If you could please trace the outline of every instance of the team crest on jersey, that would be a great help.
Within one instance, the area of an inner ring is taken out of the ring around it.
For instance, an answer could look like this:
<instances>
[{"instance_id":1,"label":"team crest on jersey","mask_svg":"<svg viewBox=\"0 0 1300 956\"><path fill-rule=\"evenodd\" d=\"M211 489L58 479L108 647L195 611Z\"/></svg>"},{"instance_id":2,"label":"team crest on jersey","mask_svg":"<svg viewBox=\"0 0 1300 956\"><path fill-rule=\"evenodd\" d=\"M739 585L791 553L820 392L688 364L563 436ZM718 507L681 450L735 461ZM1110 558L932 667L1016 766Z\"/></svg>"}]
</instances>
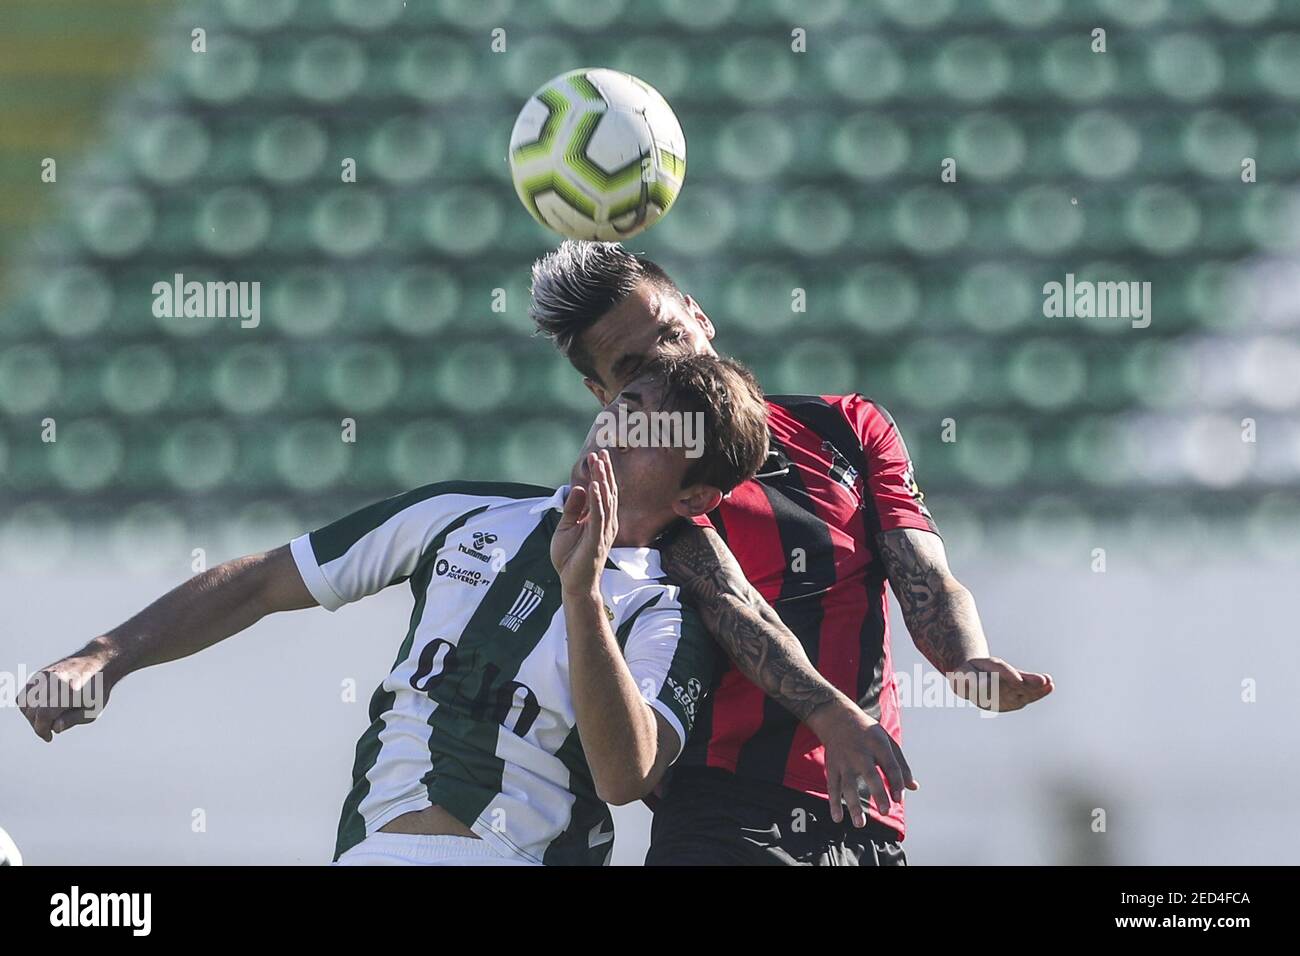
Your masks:
<instances>
[{"instance_id":1,"label":"team crest on jersey","mask_svg":"<svg viewBox=\"0 0 1300 956\"><path fill-rule=\"evenodd\" d=\"M540 604L544 595L544 589L533 582L526 580L509 612L501 619L500 624L513 632L517 632L526 618L534 612Z\"/></svg>"},{"instance_id":2,"label":"team crest on jersey","mask_svg":"<svg viewBox=\"0 0 1300 956\"><path fill-rule=\"evenodd\" d=\"M830 455L831 463L828 473L832 479L861 500L861 496L857 487L860 476L858 471L838 449L829 441L822 441L822 450Z\"/></svg>"}]
</instances>

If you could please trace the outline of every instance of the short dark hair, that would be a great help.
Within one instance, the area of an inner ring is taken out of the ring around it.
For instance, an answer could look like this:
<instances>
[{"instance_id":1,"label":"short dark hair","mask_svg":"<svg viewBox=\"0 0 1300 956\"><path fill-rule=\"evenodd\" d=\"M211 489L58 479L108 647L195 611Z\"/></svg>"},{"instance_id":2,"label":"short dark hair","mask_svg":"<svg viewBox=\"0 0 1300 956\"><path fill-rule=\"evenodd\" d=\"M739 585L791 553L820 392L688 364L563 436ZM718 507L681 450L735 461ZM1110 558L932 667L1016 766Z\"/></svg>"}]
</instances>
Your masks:
<instances>
[{"instance_id":1,"label":"short dark hair","mask_svg":"<svg viewBox=\"0 0 1300 956\"><path fill-rule=\"evenodd\" d=\"M703 414L703 447L701 456L691 460L683 477L681 488L702 482L725 493L756 474L768 454L767 405L760 386L751 371L738 361L705 353L692 353L656 358L642 368L638 375L652 377L664 387L660 410Z\"/></svg>"},{"instance_id":2,"label":"short dark hair","mask_svg":"<svg viewBox=\"0 0 1300 956\"><path fill-rule=\"evenodd\" d=\"M539 331L549 337L560 351L584 376L600 381L591 356L580 344L580 336L605 314L632 294L640 282L649 282L684 301L684 294L663 268L648 258L628 252L619 243L566 239L560 246L534 263L532 271L530 316Z\"/></svg>"}]
</instances>

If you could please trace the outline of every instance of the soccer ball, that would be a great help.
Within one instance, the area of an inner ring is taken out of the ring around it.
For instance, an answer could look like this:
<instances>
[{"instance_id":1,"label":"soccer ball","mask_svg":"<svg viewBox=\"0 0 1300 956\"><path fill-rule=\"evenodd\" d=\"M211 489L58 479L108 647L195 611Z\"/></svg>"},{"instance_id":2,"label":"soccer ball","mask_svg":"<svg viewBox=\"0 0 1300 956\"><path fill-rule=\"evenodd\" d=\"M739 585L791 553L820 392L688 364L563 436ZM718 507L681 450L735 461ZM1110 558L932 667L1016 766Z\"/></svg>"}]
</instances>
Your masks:
<instances>
[{"instance_id":1,"label":"soccer ball","mask_svg":"<svg viewBox=\"0 0 1300 956\"><path fill-rule=\"evenodd\" d=\"M540 88L522 108L512 131L508 157L514 185L523 204L538 222L569 238L614 241L630 238L650 226L668 211L681 189L685 172L686 144L680 124L664 97L642 80L625 73L603 68L574 70L558 76Z\"/></svg>"},{"instance_id":2,"label":"soccer ball","mask_svg":"<svg viewBox=\"0 0 1300 956\"><path fill-rule=\"evenodd\" d=\"M9 866L19 866L23 865L21 853L7 833L0 827L0 867Z\"/></svg>"}]
</instances>

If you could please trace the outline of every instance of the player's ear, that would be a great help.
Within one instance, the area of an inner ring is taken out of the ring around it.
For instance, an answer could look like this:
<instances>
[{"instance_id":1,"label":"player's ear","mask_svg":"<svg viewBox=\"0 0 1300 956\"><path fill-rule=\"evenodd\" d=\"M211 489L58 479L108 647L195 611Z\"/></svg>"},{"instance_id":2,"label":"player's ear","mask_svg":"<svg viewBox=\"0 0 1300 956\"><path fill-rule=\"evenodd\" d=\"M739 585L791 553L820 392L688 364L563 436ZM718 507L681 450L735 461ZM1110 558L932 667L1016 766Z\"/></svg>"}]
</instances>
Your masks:
<instances>
[{"instance_id":1,"label":"player's ear","mask_svg":"<svg viewBox=\"0 0 1300 956\"><path fill-rule=\"evenodd\" d=\"M719 505L723 496L718 488L704 484L696 484L682 491L674 502L674 512L680 516L688 518L708 513Z\"/></svg>"},{"instance_id":2,"label":"player's ear","mask_svg":"<svg viewBox=\"0 0 1300 956\"><path fill-rule=\"evenodd\" d=\"M715 336L715 328L707 315L693 297L688 294L685 297L685 302L689 313L701 328L706 338L711 341Z\"/></svg>"},{"instance_id":3,"label":"player's ear","mask_svg":"<svg viewBox=\"0 0 1300 956\"><path fill-rule=\"evenodd\" d=\"M583 382L586 387L595 397L602 407L608 404L611 398L604 386L597 381L588 377L584 377Z\"/></svg>"}]
</instances>

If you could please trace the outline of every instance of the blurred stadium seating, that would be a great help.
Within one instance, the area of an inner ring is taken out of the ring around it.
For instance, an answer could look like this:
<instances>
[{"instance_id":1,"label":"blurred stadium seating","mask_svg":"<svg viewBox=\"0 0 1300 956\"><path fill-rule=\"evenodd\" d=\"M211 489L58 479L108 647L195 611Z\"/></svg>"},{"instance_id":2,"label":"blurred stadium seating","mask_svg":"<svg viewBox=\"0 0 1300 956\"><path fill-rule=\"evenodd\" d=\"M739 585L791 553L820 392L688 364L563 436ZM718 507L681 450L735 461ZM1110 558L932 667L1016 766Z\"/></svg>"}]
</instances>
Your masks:
<instances>
[{"instance_id":1,"label":"blurred stadium seating","mask_svg":"<svg viewBox=\"0 0 1300 956\"><path fill-rule=\"evenodd\" d=\"M68 546L83 526L148 537L220 533L268 545L377 497L448 476L562 482L594 409L578 378L529 330L528 265L556 242L521 210L510 185L503 151L518 107L542 80L577 65L609 65L645 77L673 102L689 138L687 185L672 215L628 246L659 259L719 325L719 347L751 363L770 392L865 392L890 408L904 430L937 520L970 547L997 535L1032 549L1074 547L1099 523L1139 536L1154 526L1217 547L1268 545L1281 521L1300 527L1293 489L1300 474L1300 312L1262 308L1257 270L1300 254L1300 3L1289 0L663 0L593 4L579 0L192 0L180 3L6 0L0 60L0 191L7 271L0 314L0 468L7 507L0 531ZM1154 321L1044 319L1041 285L1066 275L1153 282ZM263 322L153 318L151 286L180 272L188 279L260 280ZM1284 439L1254 446L1239 441L1242 417ZM789 53L790 25L808 29L810 54ZM58 183L38 182L42 157L59 158ZM57 443L36 441L44 417L58 420ZM939 183L943 158L957 158L958 183ZM509 52L491 53L489 32L505 26ZM1094 26L1108 29L1106 54L1088 49ZM1243 184L1239 163L1256 158L1260 182ZM189 51L193 27L207 30L208 53ZM343 417L357 420L357 443L339 441ZM358 182L339 182L344 157L357 160ZM807 289L807 314L790 311L794 287ZM947 418L956 421L958 442L940 438ZM505 312L492 311L493 289L505 289Z\"/></svg>"}]
</instances>

